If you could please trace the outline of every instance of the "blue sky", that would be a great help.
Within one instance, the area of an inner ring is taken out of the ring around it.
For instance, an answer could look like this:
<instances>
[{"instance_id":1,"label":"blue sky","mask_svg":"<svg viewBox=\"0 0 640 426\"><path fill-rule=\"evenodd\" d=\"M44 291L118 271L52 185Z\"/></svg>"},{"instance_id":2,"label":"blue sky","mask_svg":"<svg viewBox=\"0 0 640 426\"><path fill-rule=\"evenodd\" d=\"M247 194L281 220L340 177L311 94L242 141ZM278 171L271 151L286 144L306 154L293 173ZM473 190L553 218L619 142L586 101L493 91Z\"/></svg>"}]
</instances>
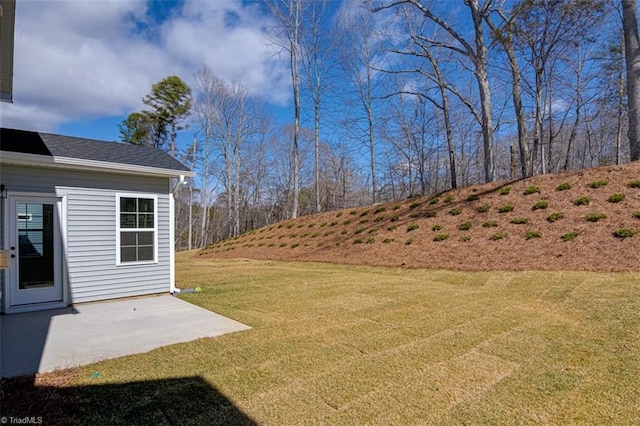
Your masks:
<instances>
[{"instance_id":1,"label":"blue sky","mask_svg":"<svg viewBox=\"0 0 640 426\"><path fill-rule=\"evenodd\" d=\"M21 0L17 2L14 65L14 104L0 103L0 124L4 127L24 129L116 141L119 137L118 125L131 112L143 108L142 99L150 90L152 84L169 75L177 75L190 84L199 68L206 64L219 77L229 81L241 81L252 94L263 96L276 114L285 119L290 101L290 85L287 58L279 53L267 40L263 32L271 23L260 3L240 0L186 0L182 1L100 0Z\"/></svg>"}]
</instances>

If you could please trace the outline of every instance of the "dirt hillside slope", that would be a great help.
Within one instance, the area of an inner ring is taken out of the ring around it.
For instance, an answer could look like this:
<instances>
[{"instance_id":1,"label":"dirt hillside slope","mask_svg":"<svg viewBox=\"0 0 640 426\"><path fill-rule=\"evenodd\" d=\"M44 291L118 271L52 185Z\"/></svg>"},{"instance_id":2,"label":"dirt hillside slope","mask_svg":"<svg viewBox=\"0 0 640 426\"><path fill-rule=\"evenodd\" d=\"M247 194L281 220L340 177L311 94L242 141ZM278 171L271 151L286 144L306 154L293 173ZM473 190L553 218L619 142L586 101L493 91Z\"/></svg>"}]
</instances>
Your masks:
<instances>
[{"instance_id":1,"label":"dirt hillside slope","mask_svg":"<svg viewBox=\"0 0 640 426\"><path fill-rule=\"evenodd\" d=\"M511 182L505 181L453 190L430 197L416 197L402 201L330 212L274 224L213 245L199 252L197 256L307 261L466 270L551 270L640 271L640 161L620 166L610 166L573 172L538 176Z\"/></svg>"}]
</instances>

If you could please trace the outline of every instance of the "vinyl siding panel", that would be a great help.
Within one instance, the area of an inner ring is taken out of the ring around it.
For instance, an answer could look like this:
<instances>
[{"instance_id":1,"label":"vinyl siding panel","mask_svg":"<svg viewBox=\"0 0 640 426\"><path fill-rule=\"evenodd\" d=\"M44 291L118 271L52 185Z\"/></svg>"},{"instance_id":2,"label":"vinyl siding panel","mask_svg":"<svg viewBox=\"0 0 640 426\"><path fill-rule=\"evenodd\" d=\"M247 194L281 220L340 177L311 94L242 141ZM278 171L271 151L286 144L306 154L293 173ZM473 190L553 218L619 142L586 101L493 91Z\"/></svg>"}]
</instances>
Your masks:
<instances>
[{"instance_id":1,"label":"vinyl siding panel","mask_svg":"<svg viewBox=\"0 0 640 426\"><path fill-rule=\"evenodd\" d=\"M75 303L166 292L170 291L170 252L174 246L169 240L170 221L169 180L164 178L70 171L54 169L2 166L3 183L13 192L31 192L55 194L66 198L66 272L71 304ZM157 263L116 265L116 219L116 193L154 194L157 198Z\"/></svg>"}]
</instances>

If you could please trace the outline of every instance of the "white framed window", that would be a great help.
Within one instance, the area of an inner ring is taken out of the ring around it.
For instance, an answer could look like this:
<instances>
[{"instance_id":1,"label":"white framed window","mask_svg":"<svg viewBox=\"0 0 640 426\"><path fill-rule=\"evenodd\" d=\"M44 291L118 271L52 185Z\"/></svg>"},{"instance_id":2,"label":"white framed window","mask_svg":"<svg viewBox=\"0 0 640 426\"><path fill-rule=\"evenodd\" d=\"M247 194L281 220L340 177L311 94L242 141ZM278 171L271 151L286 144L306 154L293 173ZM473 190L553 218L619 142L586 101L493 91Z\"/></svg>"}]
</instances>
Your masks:
<instances>
[{"instance_id":1,"label":"white framed window","mask_svg":"<svg viewBox=\"0 0 640 426\"><path fill-rule=\"evenodd\" d=\"M116 198L116 207L117 211L116 218L116 264L153 263L157 262L157 196L149 194L137 194L117 193Z\"/></svg>"}]
</instances>

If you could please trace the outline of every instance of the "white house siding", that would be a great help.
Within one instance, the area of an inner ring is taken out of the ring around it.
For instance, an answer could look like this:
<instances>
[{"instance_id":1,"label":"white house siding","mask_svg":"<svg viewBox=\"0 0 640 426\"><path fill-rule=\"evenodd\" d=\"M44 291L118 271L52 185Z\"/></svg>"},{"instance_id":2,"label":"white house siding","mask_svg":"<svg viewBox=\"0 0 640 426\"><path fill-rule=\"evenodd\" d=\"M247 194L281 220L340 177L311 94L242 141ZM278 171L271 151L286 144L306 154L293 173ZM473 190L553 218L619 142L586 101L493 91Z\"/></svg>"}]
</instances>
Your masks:
<instances>
[{"instance_id":1,"label":"white house siding","mask_svg":"<svg viewBox=\"0 0 640 426\"><path fill-rule=\"evenodd\" d=\"M59 197L65 197L66 210L66 262L67 284L70 296L69 303L75 303L164 292L170 291L170 253L173 247L169 237L169 178L139 176L54 169L7 166L2 165L2 181L10 192L54 194ZM128 264L116 265L116 194L128 193L157 195L158 250L157 263L147 264Z\"/></svg>"}]
</instances>

